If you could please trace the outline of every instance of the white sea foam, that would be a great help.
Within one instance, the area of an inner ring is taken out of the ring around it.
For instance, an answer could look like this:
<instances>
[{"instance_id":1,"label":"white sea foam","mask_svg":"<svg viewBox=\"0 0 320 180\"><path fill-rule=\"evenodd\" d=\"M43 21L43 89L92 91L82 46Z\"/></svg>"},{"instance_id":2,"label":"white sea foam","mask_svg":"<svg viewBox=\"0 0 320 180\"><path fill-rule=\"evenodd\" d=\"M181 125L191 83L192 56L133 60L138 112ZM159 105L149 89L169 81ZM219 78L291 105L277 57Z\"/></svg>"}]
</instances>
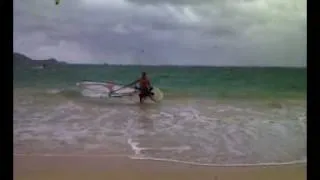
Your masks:
<instances>
[{"instance_id":1,"label":"white sea foam","mask_svg":"<svg viewBox=\"0 0 320 180\"><path fill-rule=\"evenodd\" d=\"M306 163L306 161L304 160L298 160L286 162L278 162L260 163L236 163L238 164L232 163L225 164L213 163L206 163L187 161L177 160L173 159L159 158L135 156L130 156L131 159L146 160L163 161L168 162L172 162L186 164L203 166L207 166L226 167L235 167L254 166L273 166L286 165L299 164Z\"/></svg>"},{"instance_id":2,"label":"white sea foam","mask_svg":"<svg viewBox=\"0 0 320 180\"><path fill-rule=\"evenodd\" d=\"M120 152L132 152L134 158L175 161L176 162L226 166L256 164L262 165L277 164L272 162L295 162L305 156L306 145L305 112L295 112L289 108L285 111L276 111L268 109L258 109L254 107L248 107L242 108L236 105L230 104L208 106L200 101L195 102L189 101L187 105L170 101L164 101L162 106L147 107L143 106L129 106L124 103L120 106L107 105L103 106L65 99L61 101L54 101L47 104L23 104L16 101L14 117L14 137L15 149L21 152L24 148L37 154L42 149L50 154L62 152L65 147L71 151L78 149L90 152L99 151L103 149L112 150L112 148L120 148ZM128 148L124 151L121 148Z\"/></svg>"},{"instance_id":3,"label":"white sea foam","mask_svg":"<svg viewBox=\"0 0 320 180\"><path fill-rule=\"evenodd\" d=\"M46 91L48 94L57 94L63 92L63 89L50 89Z\"/></svg>"}]
</instances>

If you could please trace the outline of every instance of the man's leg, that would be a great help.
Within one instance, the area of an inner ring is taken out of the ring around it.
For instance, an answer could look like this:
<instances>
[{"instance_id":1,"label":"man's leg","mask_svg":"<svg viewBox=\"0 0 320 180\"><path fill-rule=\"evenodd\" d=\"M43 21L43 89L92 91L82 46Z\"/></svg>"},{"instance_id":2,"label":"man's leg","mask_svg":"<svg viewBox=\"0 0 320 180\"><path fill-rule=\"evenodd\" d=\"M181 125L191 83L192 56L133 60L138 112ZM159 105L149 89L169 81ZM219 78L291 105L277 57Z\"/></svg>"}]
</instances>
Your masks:
<instances>
[{"instance_id":1,"label":"man's leg","mask_svg":"<svg viewBox=\"0 0 320 180\"><path fill-rule=\"evenodd\" d=\"M139 97L140 103L142 104L145 98L145 96L141 93L140 92Z\"/></svg>"}]
</instances>

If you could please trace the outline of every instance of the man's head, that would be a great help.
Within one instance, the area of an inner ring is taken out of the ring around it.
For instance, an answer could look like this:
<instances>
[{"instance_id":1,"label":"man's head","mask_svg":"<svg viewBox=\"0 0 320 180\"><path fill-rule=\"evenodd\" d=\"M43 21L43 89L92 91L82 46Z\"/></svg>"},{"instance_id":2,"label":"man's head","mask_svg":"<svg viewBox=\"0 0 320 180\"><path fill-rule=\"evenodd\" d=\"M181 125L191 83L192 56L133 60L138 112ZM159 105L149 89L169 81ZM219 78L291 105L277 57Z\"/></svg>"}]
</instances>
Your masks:
<instances>
[{"instance_id":1,"label":"man's head","mask_svg":"<svg viewBox=\"0 0 320 180\"><path fill-rule=\"evenodd\" d=\"M142 72L141 77L144 78L147 76L146 72Z\"/></svg>"}]
</instances>

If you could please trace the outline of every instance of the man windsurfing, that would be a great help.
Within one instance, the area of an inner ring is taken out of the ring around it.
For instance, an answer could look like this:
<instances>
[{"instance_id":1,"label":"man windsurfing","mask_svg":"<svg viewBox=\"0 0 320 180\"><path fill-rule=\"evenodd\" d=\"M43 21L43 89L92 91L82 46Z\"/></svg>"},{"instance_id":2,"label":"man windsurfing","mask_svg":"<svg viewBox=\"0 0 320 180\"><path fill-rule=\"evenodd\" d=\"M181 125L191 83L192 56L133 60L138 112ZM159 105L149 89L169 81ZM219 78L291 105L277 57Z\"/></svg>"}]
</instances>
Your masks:
<instances>
[{"instance_id":1,"label":"man windsurfing","mask_svg":"<svg viewBox=\"0 0 320 180\"><path fill-rule=\"evenodd\" d=\"M135 85L135 89L139 90L140 91L139 95L140 103L144 103L143 102L148 96L152 101L156 102L156 101L153 97L154 93L152 91L153 88L152 87L149 78L147 76L146 72L142 72L141 77L138 79L127 85L122 87L122 88L112 91L109 93L111 94L119 90L130 86ZM113 88L108 88L111 89Z\"/></svg>"},{"instance_id":2,"label":"man windsurfing","mask_svg":"<svg viewBox=\"0 0 320 180\"><path fill-rule=\"evenodd\" d=\"M151 83L148 77L147 76L146 72L142 72L141 77L128 85L129 86L135 85L135 89L138 89L140 91L139 95L140 103L144 103L142 102L148 97L153 101L155 102L156 101L153 97L154 93L152 91L153 87L152 89Z\"/></svg>"}]
</instances>

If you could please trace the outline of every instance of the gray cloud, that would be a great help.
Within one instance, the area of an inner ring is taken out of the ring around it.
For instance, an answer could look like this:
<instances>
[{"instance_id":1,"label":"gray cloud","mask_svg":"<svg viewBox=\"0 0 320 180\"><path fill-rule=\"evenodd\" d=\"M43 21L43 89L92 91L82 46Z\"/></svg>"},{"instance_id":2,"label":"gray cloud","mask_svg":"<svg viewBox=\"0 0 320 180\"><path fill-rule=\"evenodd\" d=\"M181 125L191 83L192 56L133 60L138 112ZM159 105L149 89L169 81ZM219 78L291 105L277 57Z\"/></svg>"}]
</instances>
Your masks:
<instances>
[{"instance_id":1,"label":"gray cloud","mask_svg":"<svg viewBox=\"0 0 320 180\"><path fill-rule=\"evenodd\" d=\"M199 65L287 66L305 66L306 62L306 0L293 1L289 0L248 0L244 1L228 0L218 0L214 1L204 0L199 1L183 0L67 0L61 0L61 5L55 6L53 0L14 0L14 50L20 52L37 59L52 57L69 62L76 63L160 64Z\"/></svg>"}]
</instances>

